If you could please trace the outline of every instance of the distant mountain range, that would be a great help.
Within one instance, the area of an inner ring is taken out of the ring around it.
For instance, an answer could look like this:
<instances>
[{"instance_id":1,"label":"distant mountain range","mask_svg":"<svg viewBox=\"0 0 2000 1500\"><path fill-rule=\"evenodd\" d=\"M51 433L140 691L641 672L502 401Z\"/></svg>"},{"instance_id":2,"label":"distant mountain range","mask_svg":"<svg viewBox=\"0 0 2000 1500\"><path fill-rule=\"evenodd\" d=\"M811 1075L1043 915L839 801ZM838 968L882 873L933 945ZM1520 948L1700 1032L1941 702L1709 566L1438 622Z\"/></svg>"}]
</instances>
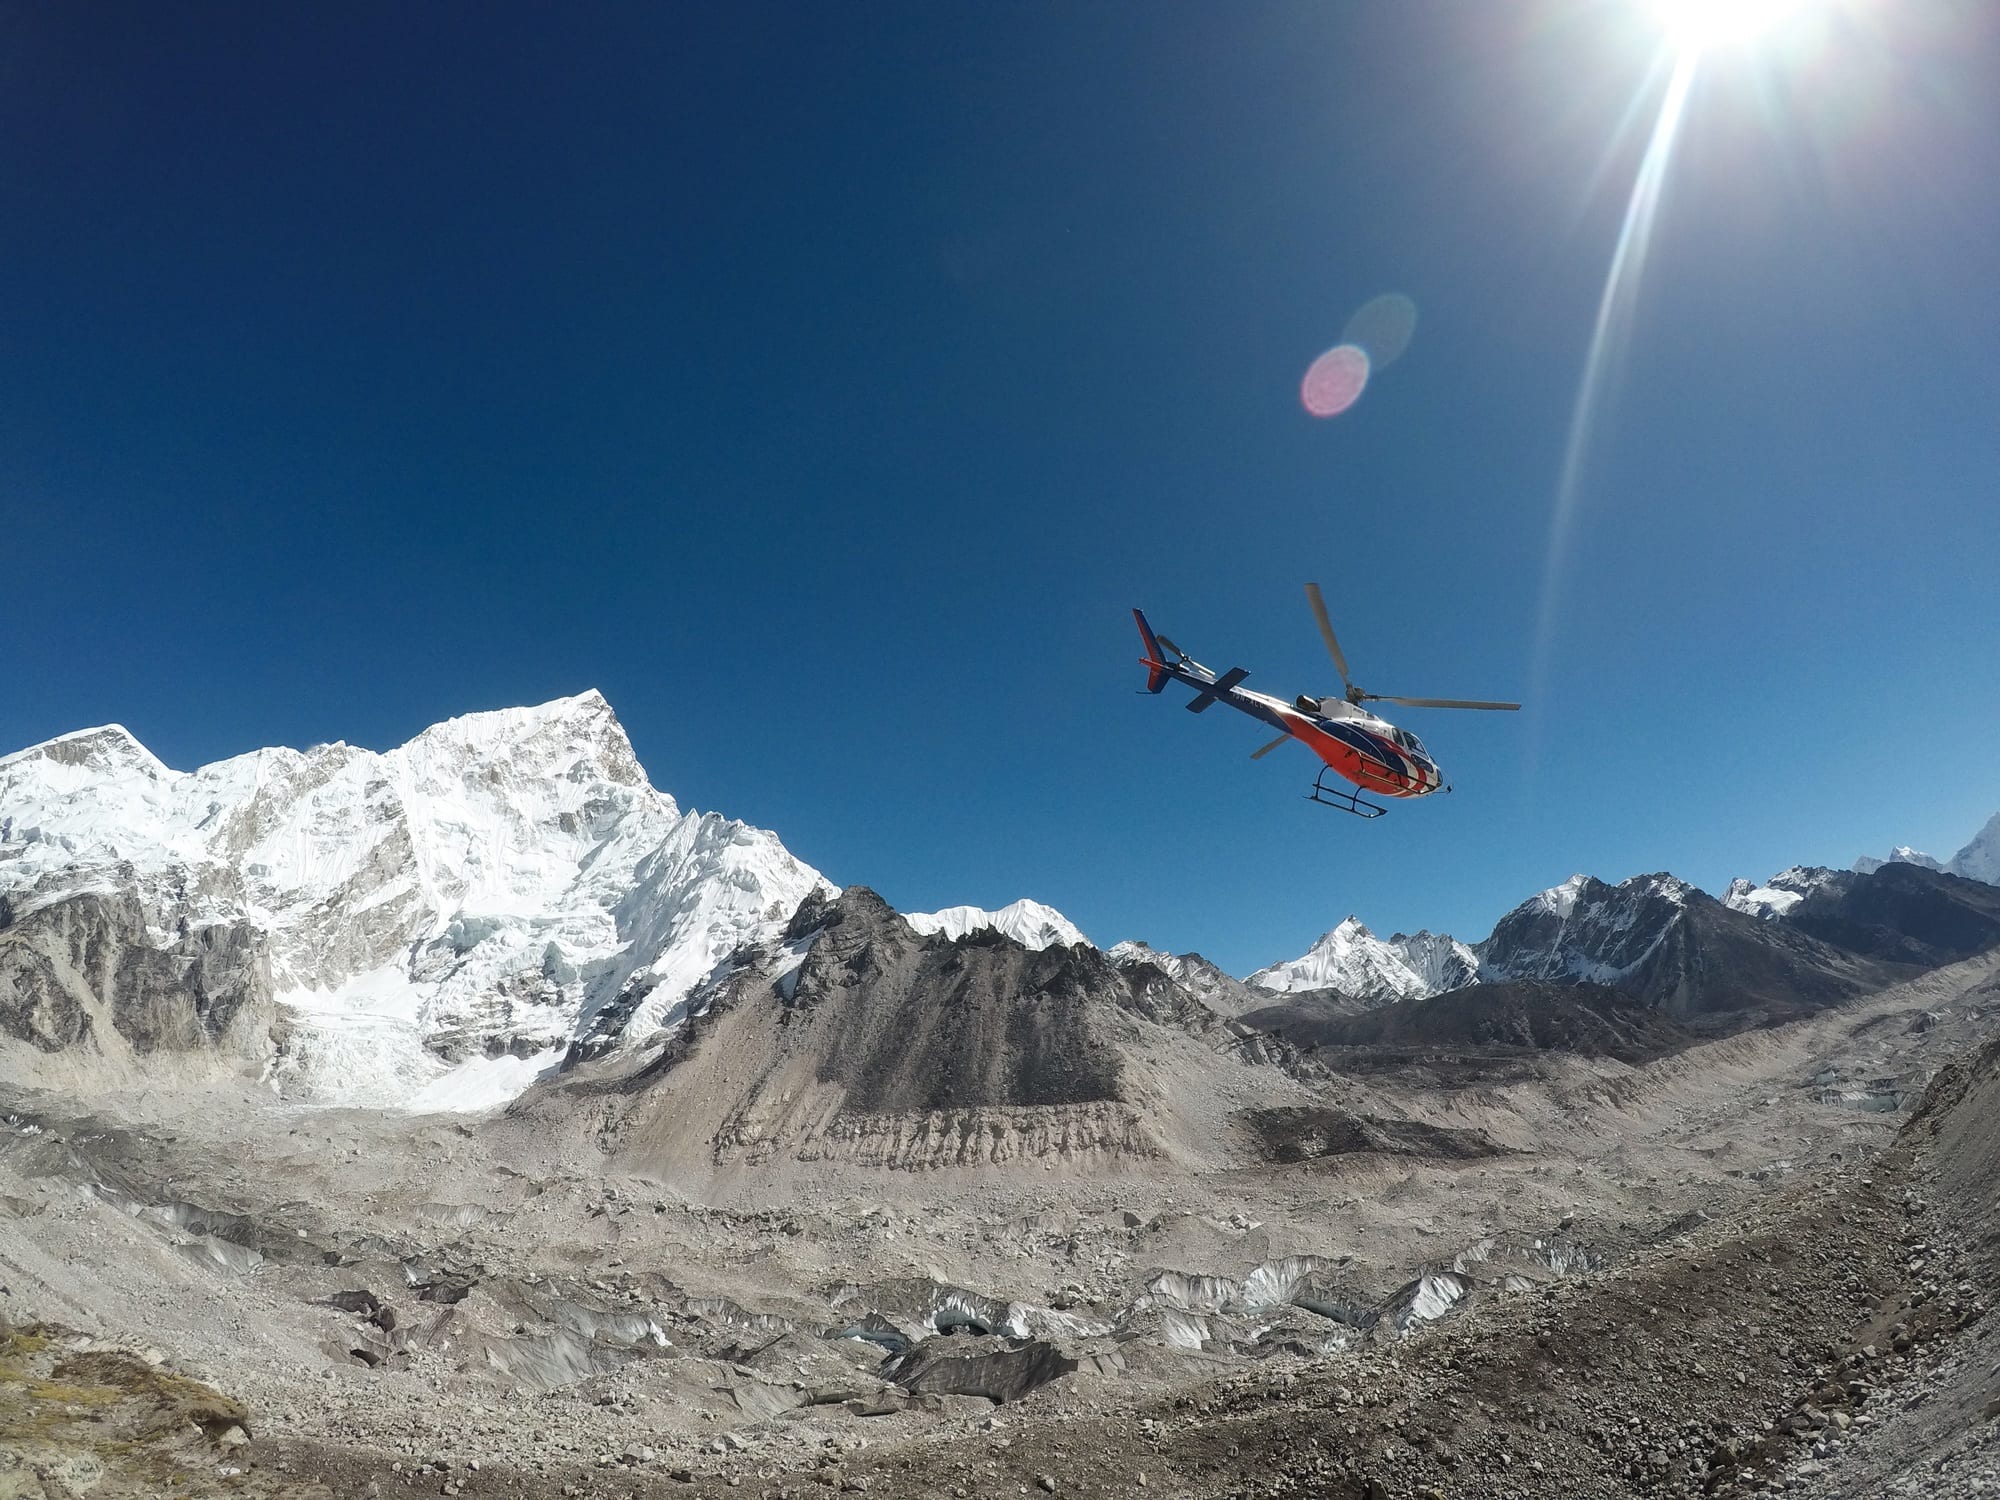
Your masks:
<instances>
[{"instance_id":1,"label":"distant mountain range","mask_svg":"<svg viewBox=\"0 0 2000 1500\"><path fill-rule=\"evenodd\" d=\"M1972 840L1947 862L1939 862L1931 856L1905 846L1898 846L1884 861L1863 855L1852 867L1859 873L1869 873L1888 863L1908 863L1991 884L2000 884L2000 813L1996 813Z\"/></svg>"},{"instance_id":2,"label":"distant mountain range","mask_svg":"<svg viewBox=\"0 0 2000 1500\"><path fill-rule=\"evenodd\" d=\"M897 916L870 893L840 892L765 830L684 809L649 783L610 705L597 693L449 720L382 754L340 744L257 751L187 773L168 769L118 726L79 731L0 759L0 1041L22 1059L85 1054L139 1077L166 1055L209 1053L258 1069L275 1089L309 1099L415 1109L487 1107L567 1070L597 1068L668 1039L734 1034L749 1013L796 1025L802 995L817 996L815 1037L840 1036L841 1062L812 1050L814 1071L895 1109L926 1095L921 1057L950 1075L939 1098L969 1109L1056 1105L1088 1115L1077 1150L1136 1151L1106 1109L1150 1091L1121 1084L1143 1032L1150 1057L1193 1040L1201 1054L1284 1071L1317 1045L1396 1047L1421 1034L1631 1053L1832 1005L1910 972L2000 945L2000 817L1944 866L1906 849L1848 871L1794 868L1716 899L1663 872L1609 884L1581 875L1521 902L1478 944L1427 932L1380 939L1350 916L1298 957L1237 980L1204 959L1122 942L1100 955L1061 913L1034 901ZM924 1039L949 1013L983 1051L959 1062ZM771 1140L820 1139L825 1124L781 1111ZM835 932L866 935L848 958L866 971L828 970ZM760 1119L761 1083L744 1077L741 1103ZM879 1140L861 1153L917 1149Z\"/></svg>"},{"instance_id":3,"label":"distant mountain range","mask_svg":"<svg viewBox=\"0 0 2000 1500\"><path fill-rule=\"evenodd\" d=\"M608 702L594 691L529 708L472 714L437 725L388 753L337 744L260 750L185 773L168 768L119 725L79 731L0 758L0 1031L43 1052L85 1044L132 1066L163 1045L226 1042L256 1057L279 1089L353 1104L475 1107L505 1099L576 1050L601 1051L676 1024L694 990L736 954L781 932L807 896L835 889L764 829L684 809L650 784ZM957 936L991 926L1034 948L1084 939L1058 912L1025 900L993 914L965 906L908 919L918 930Z\"/></svg>"}]
</instances>

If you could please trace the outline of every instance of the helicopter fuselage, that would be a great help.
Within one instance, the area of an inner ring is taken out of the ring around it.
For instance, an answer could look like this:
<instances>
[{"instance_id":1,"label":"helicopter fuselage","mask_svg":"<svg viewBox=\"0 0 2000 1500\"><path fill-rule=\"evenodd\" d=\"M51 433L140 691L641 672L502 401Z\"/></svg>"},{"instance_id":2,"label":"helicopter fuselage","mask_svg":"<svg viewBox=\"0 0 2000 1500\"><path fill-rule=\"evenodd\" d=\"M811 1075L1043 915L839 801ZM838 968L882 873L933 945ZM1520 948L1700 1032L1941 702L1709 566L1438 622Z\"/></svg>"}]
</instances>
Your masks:
<instances>
[{"instance_id":1,"label":"helicopter fuselage","mask_svg":"<svg viewBox=\"0 0 2000 1500\"><path fill-rule=\"evenodd\" d=\"M1332 770L1361 789L1384 797L1412 799L1447 789L1439 767L1416 736L1341 698L1297 698L1289 701L1239 686L1248 673L1237 667L1219 675L1191 661L1147 660L1141 662L1150 670L1196 690L1197 696L1187 707L1198 713L1217 701L1246 714L1301 742Z\"/></svg>"}]
</instances>

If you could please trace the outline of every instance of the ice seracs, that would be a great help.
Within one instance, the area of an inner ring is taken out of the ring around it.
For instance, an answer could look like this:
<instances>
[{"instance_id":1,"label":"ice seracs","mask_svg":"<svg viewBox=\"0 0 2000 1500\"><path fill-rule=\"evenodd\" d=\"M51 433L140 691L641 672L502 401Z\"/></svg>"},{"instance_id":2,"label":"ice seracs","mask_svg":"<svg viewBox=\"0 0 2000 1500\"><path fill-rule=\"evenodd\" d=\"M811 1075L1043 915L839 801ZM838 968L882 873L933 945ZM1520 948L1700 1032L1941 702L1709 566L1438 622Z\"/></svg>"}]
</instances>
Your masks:
<instances>
[{"instance_id":1,"label":"ice seracs","mask_svg":"<svg viewBox=\"0 0 2000 1500\"><path fill-rule=\"evenodd\" d=\"M160 933L244 920L267 934L274 982L291 1024L275 1082L290 1092L360 1104L480 1107L516 1091L609 1012L627 1039L672 1022L692 989L737 948L775 936L809 891L831 888L768 833L712 814L686 812L650 784L609 704L595 691L533 707L471 714L430 727L396 750L378 753L343 744L259 750L183 773L166 767L116 725L64 736L0 759L0 891L20 908L90 887L135 889Z\"/></svg>"},{"instance_id":2,"label":"ice seracs","mask_svg":"<svg viewBox=\"0 0 2000 1500\"><path fill-rule=\"evenodd\" d=\"M968 905L954 906L934 912L904 914L904 921L923 935L943 934L954 941L981 930L994 930L1032 949L1039 950L1058 945L1089 944L1085 935L1059 911L1025 897L995 911Z\"/></svg>"}]
</instances>

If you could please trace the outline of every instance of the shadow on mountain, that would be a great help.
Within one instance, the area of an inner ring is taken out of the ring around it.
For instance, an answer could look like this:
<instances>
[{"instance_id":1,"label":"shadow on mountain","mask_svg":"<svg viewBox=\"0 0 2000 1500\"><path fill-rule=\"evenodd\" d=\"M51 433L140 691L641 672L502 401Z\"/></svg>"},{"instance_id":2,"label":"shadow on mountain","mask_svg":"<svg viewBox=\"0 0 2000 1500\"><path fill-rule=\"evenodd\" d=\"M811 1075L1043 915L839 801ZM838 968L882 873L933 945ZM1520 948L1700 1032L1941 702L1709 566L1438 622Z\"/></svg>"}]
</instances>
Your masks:
<instances>
[{"instance_id":1,"label":"shadow on mountain","mask_svg":"<svg viewBox=\"0 0 2000 1500\"><path fill-rule=\"evenodd\" d=\"M2000 946L2000 887L1896 861L1865 875L1845 872L1830 878L1790 912L1786 924L1820 941L1878 961L1931 967L1958 961Z\"/></svg>"},{"instance_id":2,"label":"shadow on mountain","mask_svg":"<svg viewBox=\"0 0 2000 1500\"><path fill-rule=\"evenodd\" d=\"M1640 997L1601 985L1517 982L1477 985L1422 999L1402 1001L1354 1015L1343 1002L1315 995L1250 1012L1242 1020L1306 1049L1343 1054L1323 1059L1339 1066L1393 1067L1408 1063L1444 1063L1457 1056L1491 1060L1559 1051L1637 1064L1679 1049L1693 1040L1693 1034Z\"/></svg>"}]
</instances>

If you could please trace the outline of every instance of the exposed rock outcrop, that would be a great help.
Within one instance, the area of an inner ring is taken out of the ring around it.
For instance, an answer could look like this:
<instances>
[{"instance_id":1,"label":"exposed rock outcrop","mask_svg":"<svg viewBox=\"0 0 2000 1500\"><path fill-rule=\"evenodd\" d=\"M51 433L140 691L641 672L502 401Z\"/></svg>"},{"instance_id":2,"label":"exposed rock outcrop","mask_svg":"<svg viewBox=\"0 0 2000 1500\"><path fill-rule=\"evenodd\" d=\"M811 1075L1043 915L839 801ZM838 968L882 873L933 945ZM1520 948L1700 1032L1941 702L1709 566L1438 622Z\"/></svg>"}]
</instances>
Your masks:
<instances>
[{"instance_id":1,"label":"exposed rock outcrop","mask_svg":"<svg viewBox=\"0 0 2000 1500\"><path fill-rule=\"evenodd\" d=\"M148 928L146 907L131 890L88 890L26 908L0 910L0 1031L45 1052L87 1049L133 1053L223 1051L249 1056L268 1052L274 1015L270 958L262 933L245 922L181 923L171 934Z\"/></svg>"}]
</instances>

